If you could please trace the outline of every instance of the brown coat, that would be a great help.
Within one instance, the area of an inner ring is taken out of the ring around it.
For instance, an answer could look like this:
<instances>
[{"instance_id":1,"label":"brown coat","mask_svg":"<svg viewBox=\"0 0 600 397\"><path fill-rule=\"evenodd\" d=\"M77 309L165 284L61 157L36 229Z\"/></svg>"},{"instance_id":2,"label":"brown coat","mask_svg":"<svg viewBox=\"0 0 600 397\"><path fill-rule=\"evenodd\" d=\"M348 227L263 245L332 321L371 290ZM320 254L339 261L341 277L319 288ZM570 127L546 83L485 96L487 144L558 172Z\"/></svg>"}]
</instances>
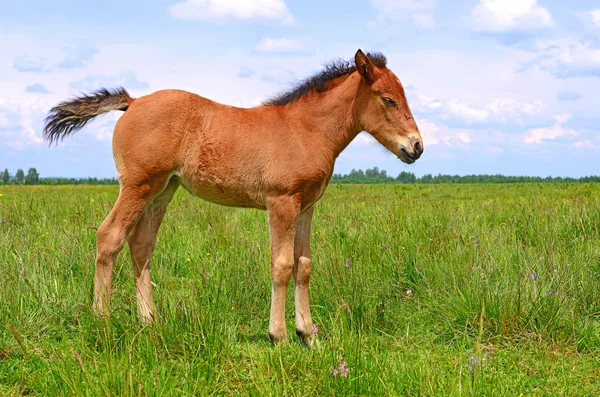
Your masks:
<instances>
[{"instance_id":1,"label":"brown coat","mask_svg":"<svg viewBox=\"0 0 600 397\"><path fill-rule=\"evenodd\" d=\"M332 64L323 72L306 80L294 90L258 107L245 109L224 105L182 90L164 90L136 99L131 98L124 89L113 91L105 90L62 103L53 108L47 120L45 135L50 142L61 139L80 128L97 115L112 110L126 111L116 124L113 139L113 148L121 189L117 203L98 231L94 307L100 313L108 314L113 262L127 239L134 264L139 310L144 320L152 320L155 315L151 292L149 264L159 226L169 203L179 184L201 198L221 205L267 209L271 240L272 301L269 334L273 341L286 340L284 312L285 293L291 274L295 278L296 331L310 347L313 334L308 298L311 258L309 243L313 204L322 196L330 180L336 157L364 129L404 162L413 163L423 152L423 143L400 81L386 66L384 57L380 54L366 55L359 50L355 56L354 65L347 63Z\"/></svg>"}]
</instances>

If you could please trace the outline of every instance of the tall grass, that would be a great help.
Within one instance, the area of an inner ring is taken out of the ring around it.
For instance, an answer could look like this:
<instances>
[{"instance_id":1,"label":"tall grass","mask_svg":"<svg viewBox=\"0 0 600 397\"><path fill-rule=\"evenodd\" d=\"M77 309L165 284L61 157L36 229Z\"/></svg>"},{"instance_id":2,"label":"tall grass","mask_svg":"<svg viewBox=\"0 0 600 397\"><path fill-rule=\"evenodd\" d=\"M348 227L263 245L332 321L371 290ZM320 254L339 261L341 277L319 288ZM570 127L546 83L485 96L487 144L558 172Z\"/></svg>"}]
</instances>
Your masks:
<instances>
[{"instance_id":1,"label":"tall grass","mask_svg":"<svg viewBox=\"0 0 600 397\"><path fill-rule=\"evenodd\" d=\"M379 395L600 395L600 186L592 184L527 184L523 185L332 185L316 208L312 242L314 257L311 291L312 314L319 331L320 347L308 352L293 334L293 297L289 289L287 311L290 344L273 348L267 338L270 291L268 235L265 212L218 207L178 191L162 226L152 264L154 292L159 317L156 325L144 326L137 317L131 265L126 248L115 264L111 320L98 320L91 311L96 229L112 207L119 190L114 186L26 187L0 186L0 218L7 222L0 227L0 394L9 395ZM347 361L348 375L332 373Z\"/></svg>"}]
</instances>

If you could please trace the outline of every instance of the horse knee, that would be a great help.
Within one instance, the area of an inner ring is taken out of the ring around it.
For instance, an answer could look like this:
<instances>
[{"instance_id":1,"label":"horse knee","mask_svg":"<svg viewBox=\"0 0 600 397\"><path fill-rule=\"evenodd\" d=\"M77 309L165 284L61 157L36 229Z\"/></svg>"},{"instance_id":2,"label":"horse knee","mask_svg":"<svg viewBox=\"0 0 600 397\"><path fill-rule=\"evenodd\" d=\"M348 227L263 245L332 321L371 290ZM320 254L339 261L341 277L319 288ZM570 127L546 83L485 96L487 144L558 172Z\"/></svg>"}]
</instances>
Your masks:
<instances>
[{"instance_id":1,"label":"horse knee","mask_svg":"<svg viewBox=\"0 0 600 397\"><path fill-rule=\"evenodd\" d=\"M312 261L310 257L304 256L300 256L297 260L297 266L295 274L295 280L298 285L308 285L310 279L311 267Z\"/></svg>"},{"instance_id":2,"label":"horse knee","mask_svg":"<svg viewBox=\"0 0 600 397\"><path fill-rule=\"evenodd\" d=\"M294 265L293 259L284 256L280 256L273 261L271 267L271 271L272 277L274 282L278 284L287 284L292 273Z\"/></svg>"}]
</instances>

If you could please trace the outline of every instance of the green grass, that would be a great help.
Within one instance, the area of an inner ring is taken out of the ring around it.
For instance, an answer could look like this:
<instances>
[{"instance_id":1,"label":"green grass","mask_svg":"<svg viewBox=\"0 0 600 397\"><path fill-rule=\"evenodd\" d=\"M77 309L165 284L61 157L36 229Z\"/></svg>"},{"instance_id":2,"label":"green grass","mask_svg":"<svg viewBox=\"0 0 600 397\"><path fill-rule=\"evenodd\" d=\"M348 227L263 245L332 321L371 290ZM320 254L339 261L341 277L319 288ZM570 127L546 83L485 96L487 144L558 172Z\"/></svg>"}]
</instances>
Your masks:
<instances>
[{"instance_id":1,"label":"green grass","mask_svg":"<svg viewBox=\"0 0 600 397\"><path fill-rule=\"evenodd\" d=\"M309 352L293 334L293 298L289 288L287 313L290 344L273 348L267 337L270 295L268 235L265 212L217 207L179 190L161 229L152 267L155 299L160 319L147 328L138 321L130 259L126 248L116 262L110 321L97 320L91 310L96 229L109 211L119 191L114 187L0 187L0 217L7 223L0 227L0 395L306 395L344 396L453 395L543 395L600 396L600 185L533 184L529 185L333 185L316 208L312 244L314 256L311 289L312 314L319 329L320 346ZM344 360L351 371L346 379L331 373Z\"/></svg>"}]
</instances>

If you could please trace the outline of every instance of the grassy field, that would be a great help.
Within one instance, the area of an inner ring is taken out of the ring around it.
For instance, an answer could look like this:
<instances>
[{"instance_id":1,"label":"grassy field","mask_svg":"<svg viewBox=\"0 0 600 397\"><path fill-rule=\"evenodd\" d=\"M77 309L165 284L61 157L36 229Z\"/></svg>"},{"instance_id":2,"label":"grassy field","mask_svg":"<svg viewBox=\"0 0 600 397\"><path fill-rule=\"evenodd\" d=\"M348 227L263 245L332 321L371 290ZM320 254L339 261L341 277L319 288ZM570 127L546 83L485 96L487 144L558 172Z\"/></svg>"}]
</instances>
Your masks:
<instances>
[{"instance_id":1,"label":"grassy field","mask_svg":"<svg viewBox=\"0 0 600 397\"><path fill-rule=\"evenodd\" d=\"M0 280L0 395L254 395L394 396L399 395L600 396L600 185L533 184L529 185L333 185L316 208L312 242L314 255L311 295L312 313L319 330L320 347L308 352L294 335L292 289L288 291L287 315L290 344L273 348L267 337L270 291L268 235L265 212L218 207L191 197L183 189L178 192L163 225L153 260L154 293L160 319L153 326L143 326L137 318L132 270L126 248L115 265L111 320L97 320L91 310L95 232L116 199L118 187L42 187L0 186ZM348 373L333 375L345 361Z\"/></svg>"}]
</instances>

